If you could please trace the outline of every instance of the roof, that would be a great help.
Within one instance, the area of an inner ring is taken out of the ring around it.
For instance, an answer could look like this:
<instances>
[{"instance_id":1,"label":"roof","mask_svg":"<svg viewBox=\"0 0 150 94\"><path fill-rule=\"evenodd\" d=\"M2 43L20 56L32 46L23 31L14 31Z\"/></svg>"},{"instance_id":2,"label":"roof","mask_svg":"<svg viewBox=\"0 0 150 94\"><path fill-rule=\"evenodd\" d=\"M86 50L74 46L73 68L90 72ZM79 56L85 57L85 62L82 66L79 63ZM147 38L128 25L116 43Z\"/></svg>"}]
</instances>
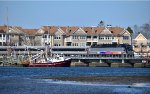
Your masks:
<instances>
[{"instance_id":1,"label":"roof","mask_svg":"<svg viewBox=\"0 0 150 94\"><path fill-rule=\"evenodd\" d=\"M79 27L73 26L72 27L68 26L64 26L59 28L64 31L65 34L66 32L66 35L71 35L76 31L80 28Z\"/></svg>"},{"instance_id":2,"label":"roof","mask_svg":"<svg viewBox=\"0 0 150 94\"><path fill-rule=\"evenodd\" d=\"M140 33L148 40L150 40L149 33L148 35L145 31L145 33L143 32L139 32L137 33L133 33L133 34L132 38L135 39Z\"/></svg>"},{"instance_id":3,"label":"roof","mask_svg":"<svg viewBox=\"0 0 150 94\"><path fill-rule=\"evenodd\" d=\"M52 34L53 34L57 31L58 27L56 26L44 26L41 28L45 31L44 34L49 34L47 33Z\"/></svg>"},{"instance_id":4,"label":"roof","mask_svg":"<svg viewBox=\"0 0 150 94\"><path fill-rule=\"evenodd\" d=\"M36 34L36 33L38 29L23 29L23 33L24 32L29 35L33 35Z\"/></svg>"},{"instance_id":5,"label":"roof","mask_svg":"<svg viewBox=\"0 0 150 94\"><path fill-rule=\"evenodd\" d=\"M121 47L117 48L110 47L112 48L90 48L90 51L104 51L102 52L107 51L121 51L121 52L125 51L125 48Z\"/></svg>"},{"instance_id":6,"label":"roof","mask_svg":"<svg viewBox=\"0 0 150 94\"><path fill-rule=\"evenodd\" d=\"M95 27L94 30L95 30L95 34L99 34L106 28L104 27Z\"/></svg>"},{"instance_id":7,"label":"roof","mask_svg":"<svg viewBox=\"0 0 150 94\"><path fill-rule=\"evenodd\" d=\"M102 31L106 28L109 30L110 30L110 31L113 35L117 35L122 33L123 30L124 32L124 28L117 27L84 27L70 26L59 26L61 27L57 26L44 26L41 28L44 32L44 34L49 34L47 33L51 34L55 34L55 31L56 33L58 29L61 29L64 33L65 34L68 36L71 35L73 35L74 31L75 32L80 28L84 30L87 35L94 35L101 34ZM18 31L21 31L29 35L33 35L37 33L36 32L39 30L37 29L25 29L21 27L14 27L16 28L12 28ZM6 32L7 28L7 26L0 26L0 33L2 33Z\"/></svg>"},{"instance_id":8,"label":"roof","mask_svg":"<svg viewBox=\"0 0 150 94\"><path fill-rule=\"evenodd\" d=\"M0 26L0 33L6 33L7 29L7 26L5 24L4 26Z\"/></svg>"},{"instance_id":9,"label":"roof","mask_svg":"<svg viewBox=\"0 0 150 94\"><path fill-rule=\"evenodd\" d=\"M95 34L94 29L95 28L89 27L83 27L83 29L87 34L88 35L94 35Z\"/></svg>"},{"instance_id":10,"label":"roof","mask_svg":"<svg viewBox=\"0 0 150 94\"><path fill-rule=\"evenodd\" d=\"M70 36L71 35L80 28L78 27L69 27L67 28L67 32Z\"/></svg>"},{"instance_id":11,"label":"roof","mask_svg":"<svg viewBox=\"0 0 150 94\"><path fill-rule=\"evenodd\" d=\"M115 27L108 27L108 28L111 32L112 34L117 35L121 33L124 29L125 28Z\"/></svg>"}]
</instances>

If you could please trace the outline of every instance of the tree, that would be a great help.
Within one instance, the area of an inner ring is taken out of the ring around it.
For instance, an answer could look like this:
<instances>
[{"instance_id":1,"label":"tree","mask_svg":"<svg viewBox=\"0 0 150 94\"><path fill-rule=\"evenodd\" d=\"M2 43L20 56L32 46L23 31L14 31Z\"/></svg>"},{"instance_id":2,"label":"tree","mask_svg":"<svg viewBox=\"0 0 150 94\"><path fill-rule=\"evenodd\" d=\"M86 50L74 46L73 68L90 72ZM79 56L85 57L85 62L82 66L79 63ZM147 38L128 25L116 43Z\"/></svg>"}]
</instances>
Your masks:
<instances>
[{"instance_id":1,"label":"tree","mask_svg":"<svg viewBox=\"0 0 150 94\"><path fill-rule=\"evenodd\" d=\"M127 29L131 35L132 33L133 35L133 29L132 31L131 27L128 27Z\"/></svg>"},{"instance_id":2,"label":"tree","mask_svg":"<svg viewBox=\"0 0 150 94\"><path fill-rule=\"evenodd\" d=\"M41 44L41 36L35 36L34 43L35 46L40 46Z\"/></svg>"},{"instance_id":3,"label":"tree","mask_svg":"<svg viewBox=\"0 0 150 94\"><path fill-rule=\"evenodd\" d=\"M135 25L134 24L133 31L134 29L134 34L139 32L140 28L139 30L139 26Z\"/></svg>"},{"instance_id":4,"label":"tree","mask_svg":"<svg viewBox=\"0 0 150 94\"><path fill-rule=\"evenodd\" d=\"M127 29L128 31L131 35L131 46L133 44L132 39L133 35L132 37L133 33L133 29L132 31L131 27L128 27Z\"/></svg>"},{"instance_id":5,"label":"tree","mask_svg":"<svg viewBox=\"0 0 150 94\"><path fill-rule=\"evenodd\" d=\"M98 25L99 26L101 27L104 26L104 21L101 20Z\"/></svg>"}]
</instances>

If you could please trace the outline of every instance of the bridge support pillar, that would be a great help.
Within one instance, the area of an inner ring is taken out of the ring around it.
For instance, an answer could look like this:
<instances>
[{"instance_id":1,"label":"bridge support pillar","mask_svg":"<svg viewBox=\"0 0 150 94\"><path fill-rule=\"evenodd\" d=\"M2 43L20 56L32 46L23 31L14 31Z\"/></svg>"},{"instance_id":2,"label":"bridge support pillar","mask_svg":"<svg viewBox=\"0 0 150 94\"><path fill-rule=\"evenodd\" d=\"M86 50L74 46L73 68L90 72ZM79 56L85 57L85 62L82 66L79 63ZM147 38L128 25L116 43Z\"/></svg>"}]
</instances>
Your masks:
<instances>
[{"instance_id":1,"label":"bridge support pillar","mask_svg":"<svg viewBox=\"0 0 150 94\"><path fill-rule=\"evenodd\" d=\"M100 58L99 63L102 63L102 60Z\"/></svg>"},{"instance_id":2,"label":"bridge support pillar","mask_svg":"<svg viewBox=\"0 0 150 94\"><path fill-rule=\"evenodd\" d=\"M81 63L80 59L79 58L78 63Z\"/></svg>"},{"instance_id":3,"label":"bridge support pillar","mask_svg":"<svg viewBox=\"0 0 150 94\"><path fill-rule=\"evenodd\" d=\"M122 63L124 63L124 59L122 59Z\"/></svg>"}]
</instances>

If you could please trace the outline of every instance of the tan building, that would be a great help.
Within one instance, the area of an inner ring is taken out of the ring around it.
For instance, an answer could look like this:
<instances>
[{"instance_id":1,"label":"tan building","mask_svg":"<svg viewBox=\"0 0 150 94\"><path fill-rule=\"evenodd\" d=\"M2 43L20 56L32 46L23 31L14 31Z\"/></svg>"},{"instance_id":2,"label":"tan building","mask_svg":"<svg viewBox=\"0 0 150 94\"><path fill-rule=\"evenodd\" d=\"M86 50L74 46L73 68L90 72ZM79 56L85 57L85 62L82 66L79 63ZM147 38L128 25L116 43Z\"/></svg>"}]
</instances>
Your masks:
<instances>
[{"instance_id":1,"label":"tan building","mask_svg":"<svg viewBox=\"0 0 150 94\"><path fill-rule=\"evenodd\" d=\"M65 30L70 30L68 31L64 31L68 33L65 39L65 43L63 44L68 44L63 46L65 46L69 45L70 46L91 46L93 44L111 44L115 43L120 44L131 44L131 40L130 33L126 30L122 28L116 27L108 27L110 28L104 27L69 27Z\"/></svg>"},{"instance_id":2,"label":"tan building","mask_svg":"<svg viewBox=\"0 0 150 94\"><path fill-rule=\"evenodd\" d=\"M2 29L0 34L1 38L2 36L6 38L7 35L8 37L8 45L15 46L25 46L23 45L32 46L52 46L50 47L57 46L69 46L84 47L93 45L98 44L114 44L112 43L121 44L130 44L131 46L131 39L130 34L126 29L118 27L77 27L71 26L73 27L65 26L44 26L39 29L26 29L19 27L9 27L9 29L7 31L6 28L2 32ZM0 40L0 41L2 45L5 43ZM6 37L5 35L6 33Z\"/></svg>"},{"instance_id":3,"label":"tan building","mask_svg":"<svg viewBox=\"0 0 150 94\"><path fill-rule=\"evenodd\" d=\"M4 46L7 45L7 37L6 36L7 26L0 26L0 46Z\"/></svg>"},{"instance_id":4,"label":"tan building","mask_svg":"<svg viewBox=\"0 0 150 94\"><path fill-rule=\"evenodd\" d=\"M134 50L136 55L146 56L149 52L150 54L150 44L149 46L150 42L149 41L143 34L139 33L135 39L133 41L134 46L133 47Z\"/></svg>"}]
</instances>

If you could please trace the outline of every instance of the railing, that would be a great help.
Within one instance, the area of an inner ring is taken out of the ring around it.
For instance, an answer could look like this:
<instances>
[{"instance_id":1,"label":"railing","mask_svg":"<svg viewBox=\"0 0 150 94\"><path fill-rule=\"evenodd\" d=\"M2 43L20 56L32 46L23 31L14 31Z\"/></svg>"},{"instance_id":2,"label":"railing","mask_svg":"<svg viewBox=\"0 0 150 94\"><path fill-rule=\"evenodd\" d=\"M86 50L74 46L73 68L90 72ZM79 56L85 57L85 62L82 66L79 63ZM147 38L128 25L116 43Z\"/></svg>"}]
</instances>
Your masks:
<instances>
[{"instance_id":1,"label":"railing","mask_svg":"<svg viewBox=\"0 0 150 94\"><path fill-rule=\"evenodd\" d=\"M112 59L117 60L115 59L119 60L126 59L124 60L129 59L138 59L133 57L127 57L125 58L121 57L85 57L75 56L70 58L75 59ZM65 56L69 58L71 57L69 56ZM138 58L141 59L143 58Z\"/></svg>"}]
</instances>

